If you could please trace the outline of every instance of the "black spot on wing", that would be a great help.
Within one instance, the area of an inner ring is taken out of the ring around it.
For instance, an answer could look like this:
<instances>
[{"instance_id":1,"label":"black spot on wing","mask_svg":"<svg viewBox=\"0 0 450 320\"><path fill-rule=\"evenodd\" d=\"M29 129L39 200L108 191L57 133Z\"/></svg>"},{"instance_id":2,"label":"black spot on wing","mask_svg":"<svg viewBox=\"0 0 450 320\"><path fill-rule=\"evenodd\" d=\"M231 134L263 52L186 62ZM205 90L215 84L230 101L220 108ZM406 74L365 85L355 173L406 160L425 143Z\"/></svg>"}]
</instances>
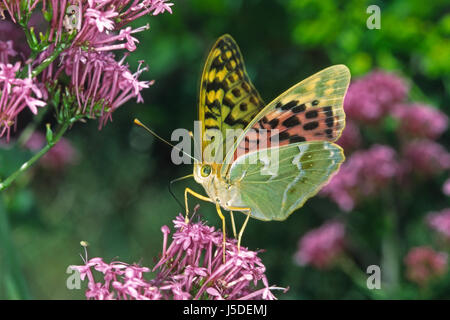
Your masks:
<instances>
[{"instance_id":1,"label":"black spot on wing","mask_svg":"<svg viewBox=\"0 0 450 320\"><path fill-rule=\"evenodd\" d=\"M284 131L285 132L281 132L279 135L279 141L283 141L289 139L290 135L288 132Z\"/></svg>"},{"instance_id":2,"label":"black spot on wing","mask_svg":"<svg viewBox=\"0 0 450 320\"><path fill-rule=\"evenodd\" d=\"M302 105L299 105L293 108L292 109L291 111L296 114L303 112L307 109L306 108L305 104L300 104Z\"/></svg>"},{"instance_id":3,"label":"black spot on wing","mask_svg":"<svg viewBox=\"0 0 450 320\"><path fill-rule=\"evenodd\" d=\"M289 102L282 106L281 105L281 110L288 110L295 107L296 105L297 107L298 101L299 100L293 100Z\"/></svg>"},{"instance_id":4,"label":"black spot on wing","mask_svg":"<svg viewBox=\"0 0 450 320\"><path fill-rule=\"evenodd\" d=\"M234 88L232 91L232 93L236 98L237 96L237 98L241 96L241 92L238 88Z\"/></svg>"},{"instance_id":5,"label":"black spot on wing","mask_svg":"<svg viewBox=\"0 0 450 320\"><path fill-rule=\"evenodd\" d=\"M323 108L326 117L325 122L328 127L333 127L334 124L334 120L332 108L331 106L328 106Z\"/></svg>"},{"instance_id":6,"label":"black spot on wing","mask_svg":"<svg viewBox=\"0 0 450 320\"><path fill-rule=\"evenodd\" d=\"M303 142L307 140L302 136L294 135L289 138L289 142L292 143Z\"/></svg>"},{"instance_id":7,"label":"black spot on wing","mask_svg":"<svg viewBox=\"0 0 450 320\"><path fill-rule=\"evenodd\" d=\"M312 110L310 111L309 111L305 113L305 117L308 119L316 118L318 115L318 111L316 110Z\"/></svg>"},{"instance_id":8,"label":"black spot on wing","mask_svg":"<svg viewBox=\"0 0 450 320\"><path fill-rule=\"evenodd\" d=\"M301 124L297 116L293 115L292 116L285 120L282 124L286 127L288 128L296 126L300 124Z\"/></svg>"},{"instance_id":9,"label":"black spot on wing","mask_svg":"<svg viewBox=\"0 0 450 320\"><path fill-rule=\"evenodd\" d=\"M275 118L271 120L268 123L271 127L273 129L277 127L279 123L279 119Z\"/></svg>"},{"instance_id":10,"label":"black spot on wing","mask_svg":"<svg viewBox=\"0 0 450 320\"><path fill-rule=\"evenodd\" d=\"M316 129L319 125L320 124L316 121L312 121L314 122L310 122L304 125L303 128L305 130L312 130Z\"/></svg>"}]
</instances>

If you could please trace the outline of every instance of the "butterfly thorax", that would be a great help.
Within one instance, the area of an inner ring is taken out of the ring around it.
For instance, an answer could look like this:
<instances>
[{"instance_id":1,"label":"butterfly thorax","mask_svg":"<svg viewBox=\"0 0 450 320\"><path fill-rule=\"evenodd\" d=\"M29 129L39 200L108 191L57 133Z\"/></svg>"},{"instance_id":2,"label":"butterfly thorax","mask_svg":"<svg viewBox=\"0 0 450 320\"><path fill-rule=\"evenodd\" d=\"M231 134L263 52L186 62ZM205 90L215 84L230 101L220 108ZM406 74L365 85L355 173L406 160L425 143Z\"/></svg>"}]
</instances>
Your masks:
<instances>
[{"instance_id":1,"label":"butterfly thorax","mask_svg":"<svg viewBox=\"0 0 450 320\"><path fill-rule=\"evenodd\" d=\"M227 206L232 206L236 201L239 195L237 187L229 183L221 177L220 172L223 165L213 163L209 164L203 163L194 164L194 170L193 172L195 181L203 186L210 199L219 204L226 209Z\"/></svg>"}]
</instances>

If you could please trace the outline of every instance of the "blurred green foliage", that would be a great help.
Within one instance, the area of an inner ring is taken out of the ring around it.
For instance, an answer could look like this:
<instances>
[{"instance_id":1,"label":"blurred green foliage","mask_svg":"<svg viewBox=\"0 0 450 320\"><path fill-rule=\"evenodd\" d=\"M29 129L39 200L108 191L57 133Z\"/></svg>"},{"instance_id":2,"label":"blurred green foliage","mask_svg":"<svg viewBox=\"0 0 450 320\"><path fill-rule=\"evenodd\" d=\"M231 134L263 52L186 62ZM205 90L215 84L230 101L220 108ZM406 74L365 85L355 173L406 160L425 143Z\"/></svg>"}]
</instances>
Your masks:
<instances>
[{"instance_id":1,"label":"blurred green foliage","mask_svg":"<svg viewBox=\"0 0 450 320\"><path fill-rule=\"evenodd\" d=\"M166 189L170 180L191 173L191 166L174 166L170 159L170 149L132 124L133 117L138 117L162 136L169 137L174 129L182 127L191 130L197 117L197 100L201 70L209 49L219 35L230 33L240 46L251 78L266 103L292 85L327 66L339 63L348 65L354 78L378 68L396 71L412 81L414 97L450 113L450 17L448 1L440 0L429 2L418 0L374 1L348 0L283 0L273 1L251 0L174 0L173 13L143 18L134 25L150 24L150 31L136 35L140 41L139 48L127 58L134 70L142 59L150 66L150 71L144 75L148 80L155 79L156 83L144 92L145 104L130 103L114 113L113 121L99 132L94 121L76 124L66 136L79 152L79 163L56 173L35 166L3 194L3 214L9 218L12 253L17 261L15 275L21 270L31 298L46 299L84 298L83 291L66 289L67 267L72 264L81 264L79 240L89 241L89 255L152 266L162 244L161 225L171 225L171 220L182 210ZM285 222L270 222L250 221L243 239L244 245L254 249L265 249L261 254L270 283L291 288L282 299L329 299L370 298L369 294L358 286L341 270L320 271L295 265L293 259L298 240L304 233L328 219L336 217L347 222L350 242L358 245L357 260L363 273L367 264L380 264L381 240L389 228L389 221L383 220L390 208L386 201L379 201L349 214L342 213L328 199L315 197ZM410 246L430 243L431 236L423 224L423 214L445 206L440 188L443 176L435 181L416 186L413 194L404 194L410 201L407 238L402 240L397 261L402 266L402 257ZM402 278L402 289L392 291L389 298L449 297L449 276L430 292L422 292ZM15 169L27 155L15 148L0 153L2 175ZM381 7L381 30L370 30L366 27L367 7L373 3ZM219 226L219 220L212 205L201 202L200 212L212 225ZM202 191L192 180L179 183L175 189L180 200L185 186ZM0 288L0 298L27 296L13 293L5 286ZM0 261L0 272L9 267L6 262ZM443 140L449 146L447 133Z\"/></svg>"}]
</instances>

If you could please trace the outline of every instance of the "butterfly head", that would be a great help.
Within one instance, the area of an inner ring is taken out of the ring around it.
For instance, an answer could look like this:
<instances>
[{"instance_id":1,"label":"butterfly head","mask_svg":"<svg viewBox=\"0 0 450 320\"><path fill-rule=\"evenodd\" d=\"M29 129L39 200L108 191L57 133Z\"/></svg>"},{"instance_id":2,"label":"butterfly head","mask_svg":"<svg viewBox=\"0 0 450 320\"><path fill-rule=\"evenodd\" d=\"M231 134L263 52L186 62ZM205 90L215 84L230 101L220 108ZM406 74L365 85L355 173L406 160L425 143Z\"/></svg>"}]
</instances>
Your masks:
<instances>
[{"instance_id":1,"label":"butterfly head","mask_svg":"<svg viewBox=\"0 0 450 320\"><path fill-rule=\"evenodd\" d=\"M222 205L229 205L230 201L236 197L237 189L230 185L223 179L220 177L220 173L222 165L214 163L195 163L194 166L194 177L196 181L203 186L205 190L208 195L213 201L218 203Z\"/></svg>"},{"instance_id":2,"label":"butterfly head","mask_svg":"<svg viewBox=\"0 0 450 320\"><path fill-rule=\"evenodd\" d=\"M194 164L194 177L197 182L203 185L208 184L211 182L215 175L217 171L217 165L204 163L197 163L199 164Z\"/></svg>"}]
</instances>

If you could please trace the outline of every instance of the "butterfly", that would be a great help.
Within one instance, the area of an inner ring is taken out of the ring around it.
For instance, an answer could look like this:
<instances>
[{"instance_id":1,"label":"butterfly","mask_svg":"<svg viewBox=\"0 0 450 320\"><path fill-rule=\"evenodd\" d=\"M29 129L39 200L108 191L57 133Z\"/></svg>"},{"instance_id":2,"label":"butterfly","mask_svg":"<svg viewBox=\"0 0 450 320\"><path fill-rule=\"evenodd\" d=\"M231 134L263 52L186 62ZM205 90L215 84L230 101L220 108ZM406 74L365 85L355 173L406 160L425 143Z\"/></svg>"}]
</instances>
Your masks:
<instances>
[{"instance_id":1,"label":"butterfly","mask_svg":"<svg viewBox=\"0 0 450 320\"><path fill-rule=\"evenodd\" d=\"M331 66L296 84L266 105L249 79L240 50L232 37L226 34L220 37L213 46L207 58L201 79L199 99L200 141L201 155L194 160L193 176L196 182L203 186L206 196L186 188L184 194L187 221L189 221L188 195L213 203L222 222L223 240L223 257L225 261L225 218L222 209L230 212L233 231L240 247L242 235L250 217L266 221L285 219L319 191L338 170L344 159L343 150L333 142L339 138L345 126L345 117L343 102L350 80L350 70L344 65ZM243 212L246 217L237 237L233 215L233 211ZM229 136L230 130L236 134Z\"/></svg>"}]
</instances>

